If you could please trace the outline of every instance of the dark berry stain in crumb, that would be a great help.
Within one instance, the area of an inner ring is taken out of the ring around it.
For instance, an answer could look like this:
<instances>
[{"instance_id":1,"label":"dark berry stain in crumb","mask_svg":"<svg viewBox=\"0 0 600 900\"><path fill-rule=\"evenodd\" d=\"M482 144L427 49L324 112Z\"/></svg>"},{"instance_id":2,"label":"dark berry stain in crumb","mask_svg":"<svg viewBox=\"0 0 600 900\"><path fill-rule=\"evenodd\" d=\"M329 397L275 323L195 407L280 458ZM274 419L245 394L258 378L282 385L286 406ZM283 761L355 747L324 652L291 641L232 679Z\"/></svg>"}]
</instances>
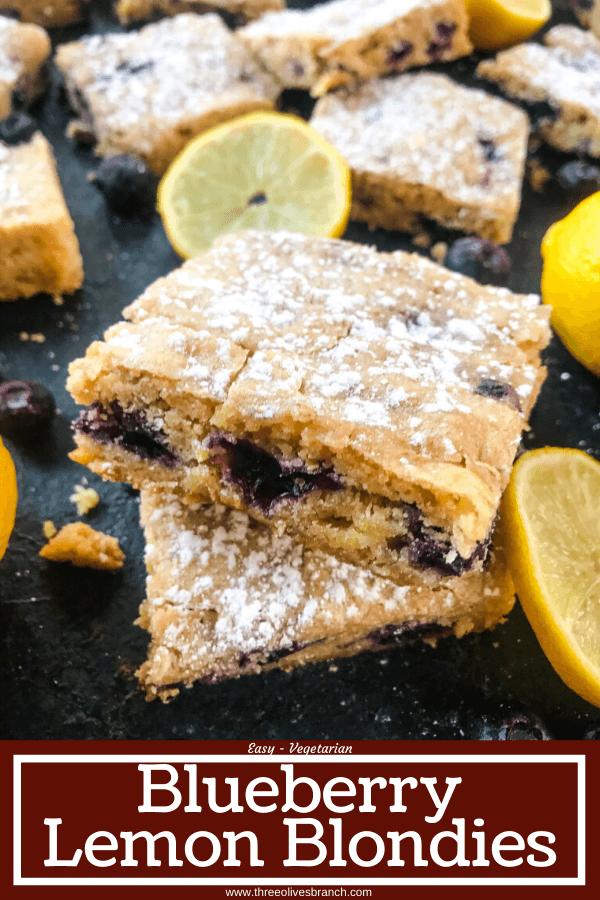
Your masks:
<instances>
[{"instance_id":1,"label":"dark berry stain in crumb","mask_svg":"<svg viewBox=\"0 0 600 900\"><path fill-rule=\"evenodd\" d=\"M452 548L448 540L444 539L442 529L432 526L425 526L421 511L413 504L407 504L405 508L407 533L388 540L388 548L397 552L406 547L410 564L417 568L429 569L441 576L459 576L472 569L477 561L486 561L491 543L491 534L478 544L473 554L466 559L455 552L451 554Z\"/></svg>"},{"instance_id":2,"label":"dark berry stain in crumb","mask_svg":"<svg viewBox=\"0 0 600 900\"><path fill-rule=\"evenodd\" d=\"M267 201L267 197L265 193L261 191L259 191L252 196L248 201L248 206L256 206L265 204Z\"/></svg>"},{"instance_id":3,"label":"dark berry stain in crumb","mask_svg":"<svg viewBox=\"0 0 600 900\"><path fill-rule=\"evenodd\" d=\"M29 142L37 130L37 124L27 115L20 112L16 112L11 114L0 122L0 141L9 146L13 146Z\"/></svg>"},{"instance_id":4,"label":"dark berry stain in crumb","mask_svg":"<svg viewBox=\"0 0 600 900\"><path fill-rule=\"evenodd\" d=\"M158 180L141 159L126 154L109 157L102 161L97 171L91 175L90 179L103 194L111 209L126 216L148 216L154 211Z\"/></svg>"},{"instance_id":5,"label":"dark berry stain in crumb","mask_svg":"<svg viewBox=\"0 0 600 900\"><path fill-rule=\"evenodd\" d=\"M164 432L148 423L143 413L137 411L125 412L118 401L112 401L108 407L96 402L90 408L83 411L73 425L75 431L88 436L99 443L118 445L140 458L157 462L169 468L175 467L181 460L168 445Z\"/></svg>"},{"instance_id":6,"label":"dark berry stain in crumb","mask_svg":"<svg viewBox=\"0 0 600 900\"><path fill-rule=\"evenodd\" d=\"M54 416L56 409L56 405L53 396L42 384L32 381L5 381L0 384L0 433L10 437L24 437L31 433L36 433L39 428L47 426Z\"/></svg>"},{"instance_id":7,"label":"dark berry stain in crumb","mask_svg":"<svg viewBox=\"0 0 600 900\"><path fill-rule=\"evenodd\" d=\"M409 41L401 40L392 48L389 51L386 58L386 65L391 69L395 71L401 70L407 62L409 57L414 49L414 45Z\"/></svg>"},{"instance_id":8,"label":"dark berry stain in crumb","mask_svg":"<svg viewBox=\"0 0 600 900\"><path fill-rule=\"evenodd\" d=\"M117 65L116 71L124 73L128 75L137 75L143 72L151 72L154 68L154 61L150 60L139 62L128 60Z\"/></svg>"},{"instance_id":9,"label":"dark berry stain in crumb","mask_svg":"<svg viewBox=\"0 0 600 900\"><path fill-rule=\"evenodd\" d=\"M484 158L486 161L491 163L496 162L502 159L502 154L499 150L496 143L493 139L482 138L478 138L478 142L481 146Z\"/></svg>"},{"instance_id":10,"label":"dark berry stain in crumb","mask_svg":"<svg viewBox=\"0 0 600 900\"><path fill-rule=\"evenodd\" d=\"M477 388L475 389L475 393L499 401L506 401L512 405L517 411L521 413L522 409L519 398L515 389L510 384L499 382L493 379L483 378Z\"/></svg>"},{"instance_id":11,"label":"dark berry stain in crumb","mask_svg":"<svg viewBox=\"0 0 600 900\"><path fill-rule=\"evenodd\" d=\"M478 237L463 237L453 242L448 249L444 262L446 268L472 278L483 284L501 286L505 285L511 270L511 261L507 251L485 239Z\"/></svg>"},{"instance_id":12,"label":"dark berry stain in crumb","mask_svg":"<svg viewBox=\"0 0 600 900\"><path fill-rule=\"evenodd\" d=\"M250 441L216 433L209 436L208 446L211 451L211 461L220 467L223 480L239 489L246 504L261 511L265 515L273 514L277 506L286 501L297 501L316 491L334 491L342 488L341 479L331 466L321 465L315 470L309 472L300 459L279 459Z\"/></svg>"},{"instance_id":13,"label":"dark berry stain in crumb","mask_svg":"<svg viewBox=\"0 0 600 900\"><path fill-rule=\"evenodd\" d=\"M436 24L433 37L428 46L427 53L433 63L441 60L445 52L451 49L454 34L457 27L455 23L444 21Z\"/></svg>"}]
</instances>

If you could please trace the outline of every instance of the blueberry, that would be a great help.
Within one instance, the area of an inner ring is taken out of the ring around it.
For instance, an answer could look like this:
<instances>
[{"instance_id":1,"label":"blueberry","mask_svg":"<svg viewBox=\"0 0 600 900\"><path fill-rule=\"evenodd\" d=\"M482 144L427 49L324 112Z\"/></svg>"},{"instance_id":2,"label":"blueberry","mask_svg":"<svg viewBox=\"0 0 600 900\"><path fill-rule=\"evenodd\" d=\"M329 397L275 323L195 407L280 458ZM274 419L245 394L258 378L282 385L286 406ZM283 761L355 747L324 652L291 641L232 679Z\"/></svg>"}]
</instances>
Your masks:
<instances>
[{"instance_id":1,"label":"blueberry","mask_svg":"<svg viewBox=\"0 0 600 900\"><path fill-rule=\"evenodd\" d=\"M499 382L494 379L483 378L477 388L475 389L475 393L484 396L500 401L506 400L519 412L523 412L518 395L515 389L510 384L503 382Z\"/></svg>"},{"instance_id":2,"label":"blueberry","mask_svg":"<svg viewBox=\"0 0 600 900\"><path fill-rule=\"evenodd\" d=\"M506 282L510 273L511 265L510 257L504 248L495 245L489 241L479 237L463 237L453 242L450 246L443 263L447 268L472 278L483 284L503 286Z\"/></svg>"},{"instance_id":3,"label":"blueberry","mask_svg":"<svg viewBox=\"0 0 600 900\"><path fill-rule=\"evenodd\" d=\"M154 210L158 180L141 159L127 155L120 155L104 159L96 172L90 177L93 182L104 195L109 206L115 211L129 216L146 215Z\"/></svg>"},{"instance_id":4,"label":"blueberry","mask_svg":"<svg viewBox=\"0 0 600 900\"><path fill-rule=\"evenodd\" d=\"M484 158L488 162L496 162L502 159L502 155L497 146L496 142L492 139L478 138L478 142L481 146Z\"/></svg>"},{"instance_id":5,"label":"blueberry","mask_svg":"<svg viewBox=\"0 0 600 900\"><path fill-rule=\"evenodd\" d=\"M600 167L578 160L568 162L561 166L556 173L556 179L559 185L565 192L583 197L596 191L600 190Z\"/></svg>"},{"instance_id":6,"label":"blueberry","mask_svg":"<svg viewBox=\"0 0 600 900\"><path fill-rule=\"evenodd\" d=\"M15 112L0 121L0 141L9 146L13 146L30 141L37 130L37 125L29 116L21 112Z\"/></svg>"},{"instance_id":7,"label":"blueberry","mask_svg":"<svg viewBox=\"0 0 600 900\"><path fill-rule=\"evenodd\" d=\"M163 431L149 424L144 415L138 411L124 411L119 401L112 401L108 407L96 402L89 408L83 411L73 426L75 432L85 434L99 443L120 445L139 458L155 461L169 468L175 467L181 460L168 445Z\"/></svg>"},{"instance_id":8,"label":"blueberry","mask_svg":"<svg viewBox=\"0 0 600 900\"><path fill-rule=\"evenodd\" d=\"M265 515L271 515L281 502L298 500L315 491L338 490L342 487L341 479L331 466L320 465L315 471L309 472L300 460L280 459L249 441L215 433L209 438L209 448L213 451L211 461L220 466L224 482L233 484L239 489L246 504L258 509Z\"/></svg>"},{"instance_id":9,"label":"blueberry","mask_svg":"<svg viewBox=\"0 0 600 900\"><path fill-rule=\"evenodd\" d=\"M386 65L393 70L397 71L401 70L408 59L414 48L413 42L401 40L392 48L389 51L386 58Z\"/></svg>"},{"instance_id":10,"label":"blueberry","mask_svg":"<svg viewBox=\"0 0 600 900\"><path fill-rule=\"evenodd\" d=\"M9 436L22 436L48 424L55 414L56 406L53 396L41 383L30 381L15 381L0 382L0 433Z\"/></svg>"},{"instance_id":11,"label":"blueberry","mask_svg":"<svg viewBox=\"0 0 600 900\"><path fill-rule=\"evenodd\" d=\"M535 714L516 713L500 717L492 716L485 716L482 725L482 731L477 739L484 740L553 740L552 736L542 721Z\"/></svg>"},{"instance_id":12,"label":"blueberry","mask_svg":"<svg viewBox=\"0 0 600 900\"><path fill-rule=\"evenodd\" d=\"M433 63L440 60L445 52L451 49L453 38L457 25L451 22L443 21L436 24L433 38L429 44L427 49L427 53Z\"/></svg>"}]
</instances>

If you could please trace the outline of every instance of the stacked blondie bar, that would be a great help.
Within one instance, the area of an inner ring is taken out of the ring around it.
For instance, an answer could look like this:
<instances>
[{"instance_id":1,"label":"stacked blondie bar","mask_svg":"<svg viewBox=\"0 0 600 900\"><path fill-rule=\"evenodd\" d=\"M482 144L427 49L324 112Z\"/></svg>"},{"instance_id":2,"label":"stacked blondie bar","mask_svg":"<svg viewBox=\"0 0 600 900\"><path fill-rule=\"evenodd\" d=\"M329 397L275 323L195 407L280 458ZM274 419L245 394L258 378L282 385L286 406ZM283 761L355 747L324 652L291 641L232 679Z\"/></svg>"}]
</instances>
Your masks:
<instances>
[{"instance_id":1,"label":"stacked blondie bar","mask_svg":"<svg viewBox=\"0 0 600 900\"><path fill-rule=\"evenodd\" d=\"M68 386L76 401L87 406L75 425L77 447L72 457L107 479L129 482L142 491L142 519L147 536L148 592L139 620L153 638L148 660L138 674L149 696L172 691L178 683L209 682L238 674L339 656L418 637L432 638L494 627L512 607L513 596L495 524L500 500L524 428L545 375L539 355L549 338L548 312L535 297L483 286L420 257L399 251L387 254L362 245L283 232L247 232L224 237L210 250L154 284L124 312L125 318L71 365Z\"/></svg>"}]
</instances>

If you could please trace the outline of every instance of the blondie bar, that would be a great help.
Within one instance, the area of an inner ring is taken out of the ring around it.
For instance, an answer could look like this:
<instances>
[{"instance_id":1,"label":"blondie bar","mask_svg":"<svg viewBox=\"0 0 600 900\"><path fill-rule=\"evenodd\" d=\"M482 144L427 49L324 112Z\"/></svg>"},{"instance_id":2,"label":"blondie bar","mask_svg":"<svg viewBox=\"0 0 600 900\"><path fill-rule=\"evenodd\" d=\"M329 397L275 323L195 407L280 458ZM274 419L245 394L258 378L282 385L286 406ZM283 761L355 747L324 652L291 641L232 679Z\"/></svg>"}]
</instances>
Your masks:
<instances>
[{"instance_id":1,"label":"blondie bar","mask_svg":"<svg viewBox=\"0 0 600 900\"><path fill-rule=\"evenodd\" d=\"M249 232L220 238L212 249L156 282L123 313L131 321L115 325L71 366L68 387L77 402L91 405L77 421L75 459L107 479L128 481L140 488L152 483L191 502L212 500L236 507L312 546L404 583L409 572L428 568L434 575L458 574L481 567L488 548L491 529L526 420L544 377L538 354L549 338L548 311L537 298L481 285L418 256L400 251L385 254L363 245L282 232Z\"/></svg>"},{"instance_id":2,"label":"blondie bar","mask_svg":"<svg viewBox=\"0 0 600 900\"><path fill-rule=\"evenodd\" d=\"M47 76L45 66L51 51L50 39L45 31L36 25L24 24L7 17L0 15L0 120L8 116L12 108L25 105L37 97L46 86Z\"/></svg>"},{"instance_id":3,"label":"blondie bar","mask_svg":"<svg viewBox=\"0 0 600 900\"><path fill-rule=\"evenodd\" d=\"M372 80L351 93L339 92L321 98L316 105L310 124L339 150L352 169L352 205L350 218L385 228L418 231L423 215L447 226L478 234L497 243L509 242L518 213L529 131L529 121L525 113L505 101L491 97L482 91L461 87L442 74L424 72L391 79Z\"/></svg>"},{"instance_id":4,"label":"blondie bar","mask_svg":"<svg viewBox=\"0 0 600 900\"><path fill-rule=\"evenodd\" d=\"M141 517L146 536L147 596L140 609L138 623L151 634L148 659L136 673L149 701L159 695L171 697L177 684L210 683L248 673L291 668L305 663L353 655L363 650L386 649L407 641L422 640L434 641L443 636L485 630L498 624L513 606L514 593L497 537L485 570L460 577L444 577L433 583L418 580L402 586L331 557L322 551L306 549L286 535L278 536L243 513L217 504L191 509L172 496L147 490L142 492Z\"/></svg>"},{"instance_id":5,"label":"blondie bar","mask_svg":"<svg viewBox=\"0 0 600 900\"><path fill-rule=\"evenodd\" d=\"M62 26L79 22L85 19L88 13L90 0L9 0L4 8L15 14L22 22L33 23L47 27Z\"/></svg>"},{"instance_id":6,"label":"blondie bar","mask_svg":"<svg viewBox=\"0 0 600 900\"><path fill-rule=\"evenodd\" d=\"M600 157L600 39L574 26L560 25L551 29L544 37L546 47L533 43L527 43L499 53L495 59L483 61L478 67L477 74L500 85L508 95L538 106L540 134L547 143L559 149Z\"/></svg>"},{"instance_id":7,"label":"blondie bar","mask_svg":"<svg viewBox=\"0 0 600 900\"><path fill-rule=\"evenodd\" d=\"M310 89L317 97L338 86L443 60L450 60L469 54L473 48L468 38L468 18L463 0L372 0L367 5L360 0L332 0L306 10L291 10L269 14L240 30L239 34L249 48L272 73L287 87Z\"/></svg>"},{"instance_id":8,"label":"blondie bar","mask_svg":"<svg viewBox=\"0 0 600 900\"><path fill-rule=\"evenodd\" d=\"M215 14L200 16L190 13L184 13L129 33L97 35L59 46L55 61L63 74L70 100L80 119L69 127L70 136L97 140L96 153L107 156L123 153L141 157L156 174L161 174L190 139L208 128L248 112L271 108L280 89L271 76L263 72L243 46Z\"/></svg>"},{"instance_id":9,"label":"blondie bar","mask_svg":"<svg viewBox=\"0 0 600 900\"><path fill-rule=\"evenodd\" d=\"M49 143L36 129L32 120L20 113L14 113L0 123L0 300L28 297L40 292L47 292L54 295L71 292L80 287L83 280L83 267L73 223L64 199Z\"/></svg>"},{"instance_id":10,"label":"blondie bar","mask_svg":"<svg viewBox=\"0 0 600 900\"><path fill-rule=\"evenodd\" d=\"M221 11L229 15L239 25L258 18L266 12L284 9L285 0L119 0L115 7L118 18L124 24L136 21L151 19L156 16L173 16L183 12L194 12L201 13Z\"/></svg>"},{"instance_id":11,"label":"blondie bar","mask_svg":"<svg viewBox=\"0 0 600 900\"><path fill-rule=\"evenodd\" d=\"M571 4L575 13L581 24L585 27L590 28L600 39L600 0L571 0Z\"/></svg>"}]
</instances>

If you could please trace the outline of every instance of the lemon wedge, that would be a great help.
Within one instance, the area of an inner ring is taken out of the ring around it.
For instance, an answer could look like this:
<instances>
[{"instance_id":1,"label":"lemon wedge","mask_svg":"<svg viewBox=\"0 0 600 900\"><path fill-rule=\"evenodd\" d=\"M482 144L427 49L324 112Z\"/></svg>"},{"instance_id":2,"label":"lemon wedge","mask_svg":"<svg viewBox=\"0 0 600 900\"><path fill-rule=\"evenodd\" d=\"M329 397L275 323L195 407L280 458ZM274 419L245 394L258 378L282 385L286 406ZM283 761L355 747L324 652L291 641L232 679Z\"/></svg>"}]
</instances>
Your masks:
<instances>
[{"instance_id":1,"label":"lemon wedge","mask_svg":"<svg viewBox=\"0 0 600 900\"><path fill-rule=\"evenodd\" d=\"M516 463L504 498L502 515L509 567L521 605L548 659L562 680L573 690L592 704L600 707L600 463L582 451L562 448L545 448L525 453Z\"/></svg>"},{"instance_id":2,"label":"lemon wedge","mask_svg":"<svg viewBox=\"0 0 600 900\"><path fill-rule=\"evenodd\" d=\"M350 170L338 152L300 118L287 114L260 112L241 117L211 129L190 142L173 162L159 185L158 208L170 243L182 257L189 258L209 248L217 236L247 229L286 230L320 236L337 237L343 233L348 219L351 199Z\"/></svg>"},{"instance_id":3,"label":"lemon wedge","mask_svg":"<svg viewBox=\"0 0 600 900\"><path fill-rule=\"evenodd\" d=\"M14 526L17 501L17 482L14 464L8 451L0 438L0 560L3 557L12 531Z\"/></svg>"},{"instance_id":4,"label":"lemon wedge","mask_svg":"<svg viewBox=\"0 0 600 900\"><path fill-rule=\"evenodd\" d=\"M475 48L482 50L499 50L521 42L527 39L540 29L550 18L552 10L550 0L466 0L466 5L470 18L469 36Z\"/></svg>"},{"instance_id":5,"label":"lemon wedge","mask_svg":"<svg viewBox=\"0 0 600 900\"><path fill-rule=\"evenodd\" d=\"M542 301L552 306L551 323L567 348L575 358L594 373L600 377L600 191L579 203L570 214L550 227L543 238L541 251L544 261L541 284Z\"/></svg>"}]
</instances>

